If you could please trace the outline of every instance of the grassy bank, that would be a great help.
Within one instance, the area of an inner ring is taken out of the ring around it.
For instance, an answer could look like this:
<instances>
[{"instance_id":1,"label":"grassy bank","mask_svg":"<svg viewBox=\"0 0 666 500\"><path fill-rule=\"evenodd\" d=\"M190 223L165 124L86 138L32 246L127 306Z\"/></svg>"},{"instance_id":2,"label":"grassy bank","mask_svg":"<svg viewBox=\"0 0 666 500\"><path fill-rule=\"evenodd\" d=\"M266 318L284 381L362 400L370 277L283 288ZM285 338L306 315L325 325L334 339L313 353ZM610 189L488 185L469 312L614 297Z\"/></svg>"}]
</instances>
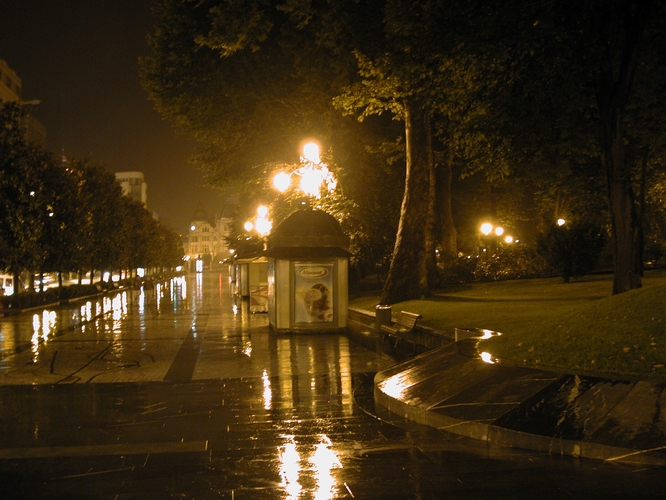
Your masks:
<instances>
[{"instance_id":1,"label":"grassy bank","mask_svg":"<svg viewBox=\"0 0 666 500\"><path fill-rule=\"evenodd\" d=\"M501 360L528 366L536 366L565 372L627 377L666 377L666 269L646 271L643 288L612 297L612 275L590 276L571 283L564 283L558 278L453 285L439 291L426 300L408 301L393 305L393 311L405 310L421 313L424 325L451 332L457 327L492 329L503 334L483 342L483 348ZM359 297L351 301L351 306L374 310L378 296Z\"/></svg>"}]
</instances>

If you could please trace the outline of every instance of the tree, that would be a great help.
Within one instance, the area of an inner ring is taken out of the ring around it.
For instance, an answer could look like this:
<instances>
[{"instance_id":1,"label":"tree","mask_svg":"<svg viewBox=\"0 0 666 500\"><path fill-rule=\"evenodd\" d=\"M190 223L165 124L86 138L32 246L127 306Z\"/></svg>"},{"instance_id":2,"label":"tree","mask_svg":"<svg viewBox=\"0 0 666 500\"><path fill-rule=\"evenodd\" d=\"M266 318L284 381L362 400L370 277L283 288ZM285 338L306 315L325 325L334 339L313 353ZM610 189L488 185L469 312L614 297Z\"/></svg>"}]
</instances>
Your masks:
<instances>
[{"instance_id":1,"label":"tree","mask_svg":"<svg viewBox=\"0 0 666 500\"><path fill-rule=\"evenodd\" d=\"M588 221L580 220L562 226L552 225L538 238L537 252L543 257L547 264L558 272L565 283L569 282L571 277L578 277L592 272L596 266L604 244L604 235L600 227Z\"/></svg>"},{"instance_id":2,"label":"tree","mask_svg":"<svg viewBox=\"0 0 666 500\"><path fill-rule=\"evenodd\" d=\"M372 246L373 252L387 246L387 222L396 223L381 191L368 196L368 179L376 179L385 193L401 187L389 182L385 173L392 166L377 153L384 138L378 130L389 129L393 135L393 124L384 120L373 121L373 127L362 127L352 119L340 116L330 102L358 72L352 48L370 46L381 31L381 20L376 16L383 2L336 1L314 6L307 1L257 3L243 6L213 1L191 2L163 0L157 8L157 25L150 37L151 55L141 61L143 84L159 111L178 126L192 134L203 145L193 161L203 169L208 184L222 189L245 190L249 184L256 189L249 198L261 198L266 190L256 182L260 178L267 184L270 166L277 163L292 164L297 157L297 145L306 137L316 137L333 152L335 161L340 167L340 180L354 210L337 218L352 231L353 242L368 241L374 237L381 243ZM365 146L374 146L375 155L368 153ZM357 262L370 260L357 254ZM381 262L386 259L381 255L376 260Z\"/></svg>"},{"instance_id":3,"label":"tree","mask_svg":"<svg viewBox=\"0 0 666 500\"><path fill-rule=\"evenodd\" d=\"M540 87L525 102L525 107L537 110L549 101L560 105L559 114L539 115L550 128L565 134L567 126L596 127L596 155L606 180L607 199L611 225L614 262L613 294L641 286L642 258L641 207L635 191L637 169L627 154L627 124L649 108L631 108L636 103L635 80L637 73L643 81L662 77L640 62L646 57L653 58L661 51L665 17L663 5L647 0L621 0L605 1L589 0L547 3L527 1L505 2L490 22L476 26L479 40L511 69L509 79L505 80L505 90L509 93L517 87L529 87L531 81ZM578 121L566 119L573 117L577 105ZM535 130L544 130L544 126L537 126ZM477 19L490 19L484 15Z\"/></svg>"},{"instance_id":4,"label":"tree","mask_svg":"<svg viewBox=\"0 0 666 500\"><path fill-rule=\"evenodd\" d=\"M203 169L208 184L220 187L242 185L252 177L255 166L278 161L290 162L297 153L297 146L306 137L317 137L326 144L333 145L338 122L330 104L332 93L345 73L339 60L303 41L307 23L291 19L304 13L295 1L286 6L279 2L243 3L233 4L210 0L201 2L183 2L176 0L162 0L156 10L157 24L149 39L151 55L141 60L142 82L160 113L194 136L202 146L193 161ZM343 13L342 18L351 18L351 13Z\"/></svg>"},{"instance_id":5,"label":"tree","mask_svg":"<svg viewBox=\"0 0 666 500\"><path fill-rule=\"evenodd\" d=\"M122 191L113 174L100 165L91 161L86 161L83 166L82 174L81 201L88 216L88 222L86 226L88 233L83 235L92 250L88 255L88 265L92 276L95 270L104 271L120 268L123 244L119 230L122 229L122 219L118 219L118 215L123 213L122 206Z\"/></svg>"},{"instance_id":6,"label":"tree","mask_svg":"<svg viewBox=\"0 0 666 500\"><path fill-rule=\"evenodd\" d=\"M18 285L20 273L25 270L34 271L43 262L44 252L40 242L43 230L42 221L43 206L39 203L43 198L43 189L42 174L44 163L47 159L43 152L26 143L24 131L20 125L23 112L18 103L1 103L0 111L0 266L8 269L14 276L14 282Z\"/></svg>"},{"instance_id":7,"label":"tree","mask_svg":"<svg viewBox=\"0 0 666 500\"><path fill-rule=\"evenodd\" d=\"M442 253L448 260L457 257L457 236L453 218L451 185L453 160L462 150L462 137L467 133L463 127L479 110L472 103L478 100L478 82L472 59L457 49L464 39L456 27L464 10L464 2L434 2L423 3L399 0L387 0L384 5L383 38L371 49L380 55L370 56L360 49L356 51L361 80L350 86L333 102L346 113L355 113L362 119L369 115L390 112L396 120L404 121L406 165L405 187L397 236L388 277L380 299L384 304L426 296L437 275L435 253L439 233ZM436 131L440 150L436 151L432 137Z\"/></svg>"},{"instance_id":8,"label":"tree","mask_svg":"<svg viewBox=\"0 0 666 500\"><path fill-rule=\"evenodd\" d=\"M426 242L427 237L432 238L432 221L434 192L430 191L433 185L431 177L433 170L432 143L430 113L416 92L411 91L410 85L392 71L393 64L389 56L374 62L357 52L362 80L347 88L345 93L335 99L335 104L347 113L358 113L360 121L369 115L390 112L397 119L404 121L405 133L405 154L406 160L405 185L400 214L400 218L390 267L380 300L384 304L390 304L403 300L425 296L428 292L428 260Z\"/></svg>"},{"instance_id":9,"label":"tree","mask_svg":"<svg viewBox=\"0 0 666 500\"><path fill-rule=\"evenodd\" d=\"M76 162L72 162L63 157L59 162L53 157L44 172L45 196L44 200L42 246L46 251L46 257L40 272L58 272L59 287L62 287L62 273L80 269L84 265L85 249L85 240L81 237L85 232L85 227L87 220L87 215L84 210L80 193L82 172L76 167Z\"/></svg>"}]
</instances>

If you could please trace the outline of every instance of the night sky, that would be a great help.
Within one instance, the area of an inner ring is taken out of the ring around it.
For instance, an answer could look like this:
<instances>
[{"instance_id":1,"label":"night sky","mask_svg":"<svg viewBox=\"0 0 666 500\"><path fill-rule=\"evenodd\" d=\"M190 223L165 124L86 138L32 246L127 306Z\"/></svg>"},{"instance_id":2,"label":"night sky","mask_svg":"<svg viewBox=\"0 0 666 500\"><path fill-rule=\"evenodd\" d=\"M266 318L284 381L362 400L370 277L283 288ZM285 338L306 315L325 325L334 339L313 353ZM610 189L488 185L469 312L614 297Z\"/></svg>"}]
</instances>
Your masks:
<instances>
[{"instance_id":1,"label":"night sky","mask_svg":"<svg viewBox=\"0 0 666 500\"><path fill-rule=\"evenodd\" d=\"M139 81L138 70L138 57L149 53L145 37L151 26L151 0L0 0L0 55L22 80L23 100L41 99L33 114L46 126L47 149L58 152L64 150L79 158L90 156L106 165L110 171L143 171L148 185L148 208L156 213L165 224L181 232L185 231L194 210L200 205L211 215L222 208L217 191L202 187L202 175L185 160L193 150L195 144L176 131L155 111Z\"/></svg>"}]
</instances>

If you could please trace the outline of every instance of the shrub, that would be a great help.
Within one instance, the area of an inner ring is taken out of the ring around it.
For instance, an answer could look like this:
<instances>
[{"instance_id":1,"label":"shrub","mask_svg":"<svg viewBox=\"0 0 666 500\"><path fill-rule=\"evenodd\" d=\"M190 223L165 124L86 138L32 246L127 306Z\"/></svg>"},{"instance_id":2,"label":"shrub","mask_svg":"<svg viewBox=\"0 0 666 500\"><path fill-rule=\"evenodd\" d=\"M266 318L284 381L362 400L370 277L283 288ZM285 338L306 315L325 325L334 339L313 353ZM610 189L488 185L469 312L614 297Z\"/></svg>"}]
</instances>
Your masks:
<instances>
[{"instance_id":1,"label":"shrub","mask_svg":"<svg viewBox=\"0 0 666 500\"><path fill-rule=\"evenodd\" d=\"M474 273L477 265L478 258L462 256L455 259L445 260L438 262L438 266L439 278L441 283L460 283L473 281L474 277Z\"/></svg>"}]
</instances>

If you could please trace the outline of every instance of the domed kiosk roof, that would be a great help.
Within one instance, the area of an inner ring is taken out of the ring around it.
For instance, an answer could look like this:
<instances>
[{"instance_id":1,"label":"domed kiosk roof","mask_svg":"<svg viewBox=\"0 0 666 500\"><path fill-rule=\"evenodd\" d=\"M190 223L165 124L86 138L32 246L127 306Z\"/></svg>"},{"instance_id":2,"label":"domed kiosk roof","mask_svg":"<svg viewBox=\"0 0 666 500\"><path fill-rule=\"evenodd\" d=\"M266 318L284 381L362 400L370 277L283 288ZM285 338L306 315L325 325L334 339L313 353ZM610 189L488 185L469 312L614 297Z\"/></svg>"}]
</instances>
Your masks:
<instances>
[{"instance_id":1,"label":"domed kiosk roof","mask_svg":"<svg viewBox=\"0 0 666 500\"><path fill-rule=\"evenodd\" d=\"M269 236L267 242L267 256L274 256L313 257L326 256L348 256L349 238L345 235L336 219L327 213L319 210L311 210L307 209L296 211L284 220Z\"/></svg>"}]
</instances>

